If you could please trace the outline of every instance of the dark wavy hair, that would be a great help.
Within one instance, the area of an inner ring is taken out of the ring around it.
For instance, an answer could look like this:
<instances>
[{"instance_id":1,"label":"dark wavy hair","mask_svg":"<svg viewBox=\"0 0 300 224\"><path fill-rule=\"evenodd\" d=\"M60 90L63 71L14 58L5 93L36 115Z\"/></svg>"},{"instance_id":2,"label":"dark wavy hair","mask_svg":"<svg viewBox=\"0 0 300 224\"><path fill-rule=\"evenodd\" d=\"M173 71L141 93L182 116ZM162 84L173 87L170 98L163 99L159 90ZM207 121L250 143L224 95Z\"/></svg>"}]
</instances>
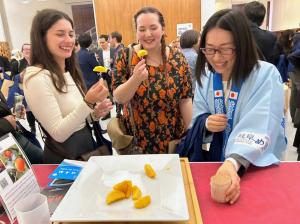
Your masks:
<instances>
[{"instance_id":1,"label":"dark wavy hair","mask_svg":"<svg viewBox=\"0 0 300 224\"><path fill-rule=\"evenodd\" d=\"M161 12L157 9L153 7L143 7L134 15L135 27L137 30L137 19L141 14L145 14L152 13L157 15L159 19L159 23L161 24L162 28L165 28L165 23L164 18ZM164 34L161 39L161 54L163 62L164 67L165 67L167 60L166 53L166 49L165 34Z\"/></svg>"},{"instance_id":2,"label":"dark wavy hair","mask_svg":"<svg viewBox=\"0 0 300 224\"><path fill-rule=\"evenodd\" d=\"M50 71L51 79L55 87L59 92L64 93L63 89L66 85L66 81L63 74L66 71L69 71L75 83L77 83L84 91L86 90L80 70L76 57L74 49L70 58L65 59L65 71L61 70L59 66L55 60L52 54L47 47L46 38L47 31L59 20L64 19L70 22L73 29L73 21L68 15L63 12L53 9L45 9L38 12L34 18L32 24L30 36L31 38L31 64L35 66L41 67L41 70L46 69Z\"/></svg>"},{"instance_id":3,"label":"dark wavy hair","mask_svg":"<svg viewBox=\"0 0 300 224\"><path fill-rule=\"evenodd\" d=\"M258 54L256 49L256 45L251 32L249 26L247 19L243 13L237 10L228 9L224 9L217 12L211 16L204 27L201 37L200 48L206 48L206 37L209 31L215 28L219 28L228 31L232 34L233 38L233 43L235 47L235 53L236 57L234 65L230 76L235 84L240 85L250 74L254 67L258 65ZM201 86L201 76L206 74L205 69L207 64L210 71L214 72L213 68L208 62L203 52L199 48L199 52L196 65L196 78L199 85Z\"/></svg>"}]
</instances>

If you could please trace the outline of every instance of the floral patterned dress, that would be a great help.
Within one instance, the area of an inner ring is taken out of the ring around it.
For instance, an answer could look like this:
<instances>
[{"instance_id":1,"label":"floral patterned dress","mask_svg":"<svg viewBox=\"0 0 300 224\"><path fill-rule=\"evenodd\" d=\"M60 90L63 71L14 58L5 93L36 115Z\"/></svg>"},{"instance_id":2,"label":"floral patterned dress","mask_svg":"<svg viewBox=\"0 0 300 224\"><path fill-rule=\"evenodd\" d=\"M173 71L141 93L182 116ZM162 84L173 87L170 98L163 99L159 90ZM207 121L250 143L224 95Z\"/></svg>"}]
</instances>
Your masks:
<instances>
[{"instance_id":1,"label":"floral patterned dress","mask_svg":"<svg viewBox=\"0 0 300 224\"><path fill-rule=\"evenodd\" d=\"M192 92L191 73L186 60L182 53L177 50L171 48L166 65L166 68L162 65L156 67L148 65L146 66L148 70L149 74L148 80L141 83L134 96L130 101L133 113L134 123L136 129L135 134L135 138L138 146L142 148L144 154L153 153L168 153L168 145L171 140L180 138L184 131L184 125L182 116L179 107L179 100L192 97ZM120 50L116 62L116 71L113 75L112 85L114 89L128 80L130 76L127 64L127 55L125 50ZM133 134L128 108L125 105L123 112L125 119L125 125L129 133ZM131 63L132 69L139 61L137 54L133 49Z\"/></svg>"}]
</instances>

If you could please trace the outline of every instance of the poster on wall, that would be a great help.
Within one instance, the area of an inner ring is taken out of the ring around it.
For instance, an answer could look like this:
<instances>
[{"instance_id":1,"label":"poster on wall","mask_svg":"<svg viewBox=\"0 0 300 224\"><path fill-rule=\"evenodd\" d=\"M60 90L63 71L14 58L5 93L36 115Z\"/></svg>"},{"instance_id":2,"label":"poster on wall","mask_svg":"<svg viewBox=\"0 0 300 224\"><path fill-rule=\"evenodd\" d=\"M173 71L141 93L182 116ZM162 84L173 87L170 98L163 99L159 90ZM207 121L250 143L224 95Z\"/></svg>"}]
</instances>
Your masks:
<instances>
[{"instance_id":1,"label":"poster on wall","mask_svg":"<svg viewBox=\"0 0 300 224\"><path fill-rule=\"evenodd\" d=\"M187 31L185 30L189 30L193 29L193 24L191 23L184 23L182 24L177 24L177 36L181 36L183 32Z\"/></svg>"}]
</instances>

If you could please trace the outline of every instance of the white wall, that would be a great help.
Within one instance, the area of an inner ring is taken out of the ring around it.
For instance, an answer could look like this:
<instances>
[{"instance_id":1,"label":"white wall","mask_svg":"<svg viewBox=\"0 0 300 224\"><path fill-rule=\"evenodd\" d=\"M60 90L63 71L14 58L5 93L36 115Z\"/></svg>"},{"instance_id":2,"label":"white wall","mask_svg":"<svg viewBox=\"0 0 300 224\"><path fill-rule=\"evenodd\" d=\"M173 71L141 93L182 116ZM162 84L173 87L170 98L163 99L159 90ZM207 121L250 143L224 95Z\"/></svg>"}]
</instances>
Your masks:
<instances>
[{"instance_id":1,"label":"white wall","mask_svg":"<svg viewBox=\"0 0 300 224\"><path fill-rule=\"evenodd\" d=\"M32 20L38 10L49 8L54 8L63 11L68 14L72 19L72 13L70 4L67 4L63 1L59 0L55 0L41 1L33 0L27 4L23 4L19 2L21 1L15 0L3 0L4 4L4 8L6 13L8 25L9 33L10 33L12 49L21 48L22 44L26 42L29 43L30 41L30 32ZM1 33L1 28L0 31Z\"/></svg>"},{"instance_id":2,"label":"white wall","mask_svg":"<svg viewBox=\"0 0 300 224\"><path fill-rule=\"evenodd\" d=\"M272 31L276 31L300 27L300 1L298 0L274 0L272 1L273 5L273 12L272 25L271 27Z\"/></svg>"},{"instance_id":3,"label":"white wall","mask_svg":"<svg viewBox=\"0 0 300 224\"><path fill-rule=\"evenodd\" d=\"M232 0L216 0L216 11L224 9L228 9L232 8Z\"/></svg>"},{"instance_id":4,"label":"white wall","mask_svg":"<svg viewBox=\"0 0 300 224\"><path fill-rule=\"evenodd\" d=\"M5 33L4 24L5 24L3 20L3 19L7 18L5 17L5 13L3 5L3 0L0 0L0 41L7 41L7 39Z\"/></svg>"},{"instance_id":5,"label":"white wall","mask_svg":"<svg viewBox=\"0 0 300 224\"><path fill-rule=\"evenodd\" d=\"M215 11L215 0L201 0L201 30L202 30L207 21L210 17Z\"/></svg>"},{"instance_id":6,"label":"white wall","mask_svg":"<svg viewBox=\"0 0 300 224\"><path fill-rule=\"evenodd\" d=\"M1 15L0 18L0 41L6 41L6 39L4 33L3 25Z\"/></svg>"}]
</instances>

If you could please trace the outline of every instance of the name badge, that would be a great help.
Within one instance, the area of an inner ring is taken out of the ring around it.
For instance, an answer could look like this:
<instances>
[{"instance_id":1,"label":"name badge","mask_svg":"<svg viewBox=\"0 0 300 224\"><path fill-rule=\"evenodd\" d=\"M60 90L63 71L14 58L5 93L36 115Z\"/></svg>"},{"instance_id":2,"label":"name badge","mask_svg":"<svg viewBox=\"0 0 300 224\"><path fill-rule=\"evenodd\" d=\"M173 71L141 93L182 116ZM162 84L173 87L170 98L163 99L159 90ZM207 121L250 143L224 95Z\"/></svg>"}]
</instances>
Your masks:
<instances>
[{"instance_id":1,"label":"name badge","mask_svg":"<svg viewBox=\"0 0 300 224\"><path fill-rule=\"evenodd\" d=\"M270 137L267 135L258 133L248 132L241 132L236 136L235 140L235 144L239 144L246 145L250 147L260 151L262 153L265 151L270 144Z\"/></svg>"}]
</instances>

